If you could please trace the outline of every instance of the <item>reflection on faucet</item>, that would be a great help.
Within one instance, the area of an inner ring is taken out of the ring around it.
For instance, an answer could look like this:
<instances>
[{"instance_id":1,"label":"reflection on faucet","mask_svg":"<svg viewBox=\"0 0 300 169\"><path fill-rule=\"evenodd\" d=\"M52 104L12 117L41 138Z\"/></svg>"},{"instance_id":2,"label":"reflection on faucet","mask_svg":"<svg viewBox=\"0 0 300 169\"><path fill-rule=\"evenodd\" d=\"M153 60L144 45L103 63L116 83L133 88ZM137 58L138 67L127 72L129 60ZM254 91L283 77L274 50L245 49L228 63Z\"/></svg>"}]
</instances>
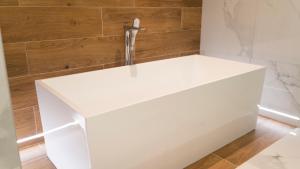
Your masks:
<instances>
[{"instance_id":1,"label":"reflection on faucet","mask_svg":"<svg viewBox=\"0 0 300 169\"><path fill-rule=\"evenodd\" d=\"M136 36L139 30L145 30L142 28L140 28L140 20L137 18L135 18L132 26L126 26L124 27L125 31L125 65L130 65L134 64L135 50L135 44Z\"/></svg>"}]
</instances>

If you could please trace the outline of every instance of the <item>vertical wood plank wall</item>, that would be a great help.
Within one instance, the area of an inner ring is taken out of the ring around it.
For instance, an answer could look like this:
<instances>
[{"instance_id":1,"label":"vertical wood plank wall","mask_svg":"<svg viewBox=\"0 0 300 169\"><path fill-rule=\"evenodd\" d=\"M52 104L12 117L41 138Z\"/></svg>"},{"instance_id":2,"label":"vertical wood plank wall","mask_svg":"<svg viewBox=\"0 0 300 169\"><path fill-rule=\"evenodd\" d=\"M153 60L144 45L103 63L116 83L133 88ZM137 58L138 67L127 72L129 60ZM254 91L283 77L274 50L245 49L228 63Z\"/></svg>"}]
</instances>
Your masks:
<instances>
[{"instance_id":1,"label":"vertical wood plank wall","mask_svg":"<svg viewBox=\"0 0 300 169\"><path fill-rule=\"evenodd\" d=\"M34 80L51 77L118 66L123 64L124 50L123 25L130 24L134 17L141 18L141 26L147 28L137 36L136 63L181 56L190 54L199 53L200 43L201 15L202 0L0 0L0 25L3 35L7 66L12 95L13 106L18 138L22 138L42 132L34 84ZM21 145L21 147L32 145L41 139Z\"/></svg>"}]
</instances>

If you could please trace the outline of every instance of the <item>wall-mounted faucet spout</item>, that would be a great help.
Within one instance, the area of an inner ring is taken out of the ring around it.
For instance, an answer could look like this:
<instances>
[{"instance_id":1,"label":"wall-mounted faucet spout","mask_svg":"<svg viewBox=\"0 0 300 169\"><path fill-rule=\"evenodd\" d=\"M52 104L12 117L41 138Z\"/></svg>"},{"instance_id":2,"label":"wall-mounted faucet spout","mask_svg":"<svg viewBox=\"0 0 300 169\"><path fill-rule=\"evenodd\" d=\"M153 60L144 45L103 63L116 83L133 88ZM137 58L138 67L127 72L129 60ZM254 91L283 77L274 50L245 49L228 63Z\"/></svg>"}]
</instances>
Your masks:
<instances>
[{"instance_id":1,"label":"wall-mounted faucet spout","mask_svg":"<svg viewBox=\"0 0 300 169\"><path fill-rule=\"evenodd\" d=\"M125 31L125 65L130 65L134 64L135 50L135 42L137 34L139 30L145 30L142 28L140 28L140 20L137 18L135 18L133 22L132 26L126 26L124 27Z\"/></svg>"}]
</instances>

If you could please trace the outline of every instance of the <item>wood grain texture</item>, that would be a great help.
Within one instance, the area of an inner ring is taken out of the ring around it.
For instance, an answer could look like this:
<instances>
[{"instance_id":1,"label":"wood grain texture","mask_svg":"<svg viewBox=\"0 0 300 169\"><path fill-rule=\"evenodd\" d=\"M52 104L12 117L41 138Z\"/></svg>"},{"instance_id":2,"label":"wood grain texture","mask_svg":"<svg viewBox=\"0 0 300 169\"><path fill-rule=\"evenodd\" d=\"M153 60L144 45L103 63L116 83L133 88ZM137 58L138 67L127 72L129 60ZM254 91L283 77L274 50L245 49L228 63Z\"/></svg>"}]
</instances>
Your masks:
<instances>
[{"instance_id":1,"label":"wood grain texture","mask_svg":"<svg viewBox=\"0 0 300 169\"><path fill-rule=\"evenodd\" d=\"M21 110L14 111L14 116L16 127L16 134L18 139L34 135L35 133L35 122L33 109L30 106L29 108L19 109Z\"/></svg>"},{"instance_id":2,"label":"wood grain texture","mask_svg":"<svg viewBox=\"0 0 300 169\"><path fill-rule=\"evenodd\" d=\"M19 151L21 151L25 149L27 149L31 147L33 147L37 145L43 144L44 142L44 138L40 138L32 140L22 143L18 144Z\"/></svg>"},{"instance_id":3,"label":"wood grain texture","mask_svg":"<svg viewBox=\"0 0 300 169\"><path fill-rule=\"evenodd\" d=\"M136 6L151 7L201 7L202 5L202 0L136 0Z\"/></svg>"},{"instance_id":4,"label":"wood grain texture","mask_svg":"<svg viewBox=\"0 0 300 169\"><path fill-rule=\"evenodd\" d=\"M185 168L186 169L207 169L220 162L221 160L222 162L222 158L219 157L213 154L211 154L207 156L196 162Z\"/></svg>"},{"instance_id":5,"label":"wood grain texture","mask_svg":"<svg viewBox=\"0 0 300 169\"><path fill-rule=\"evenodd\" d=\"M105 8L102 10L103 18L103 35L124 35L124 25L132 25L133 18L139 18L141 21L141 27L143 27L146 29L144 31L140 31L140 33L159 32L164 32L180 30L181 20L181 10L178 8Z\"/></svg>"},{"instance_id":6,"label":"wood grain texture","mask_svg":"<svg viewBox=\"0 0 300 169\"><path fill-rule=\"evenodd\" d=\"M36 133L42 133L43 131L41 119L40 113L38 105L36 106L33 107L33 108L35 120L36 128Z\"/></svg>"},{"instance_id":7,"label":"wood grain texture","mask_svg":"<svg viewBox=\"0 0 300 169\"><path fill-rule=\"evenodd\" d=\"M236 166L225 160L221 158L214 154L211 154L205 157L193 164L185 168L186 169L232 169L236 168Z\"/></svg>"},{"instance_id":8,"label":"wood grain texture","mask_svg":"<svg viewBox=\"0 0 300 169\"><path fill-rule=\"evenodd\" d=\"M101 14L100 9L93 8L78 8L40 7L39 8L33 7L8 7L0 9L0 22L2 30L4 42L21 42L28 41L49 40L54 39L73 38L95 36L101 34Z\"/></svg>"},{"instance_id":9,"label":"wood grain texture","mask_svg":"<svg viewBox=\"0 0 300 169\"><path fill-rule=\"evenodd\" d=\"M182 8L182 28L185 29L200 29L201 27L202 10L202 8Z\"/></svg>"},{"instance_id":10,"label":"wood grain texture","mask_svg":"<svg viewBox=\"0 0 300 169\"><path fill-rule=\"evenodd\" d=\"M14 78L10 78L9 81L12 100L13 109L20 109L24 108L31 107L37 104L37 98L35 92L34 82L35 78L32 76L24 76L22 77Z\"/></svg>"},{"instance_id":11,"label":"wood grain texture","mask_svg":"<svg viewBox=\"0 0 300 169\"><path fill-rule=\"evenodd\" d=\"M31 73L42 73L67 69L85 67L99 65L106 63L112 63L118 61L123 57L124 53L124 43L123 37L119 37L109 37L89 38L77 39L65 40L51 41L35 42L29 43L27 52Z\"/></svg>"},{"instance_id":12,"label":"wood grain texture","mask_svg":"<svg viewBox=\"0 0 300 169\"><path fill-rule=\"evenodd\" d=\"M142 63L154 61L159 60L169 59L179 57L182 55L178 53L174 53L172 54L165 55L159 56L150 57L142 58L137 58L135 61L135 63Z\"/></svg>"},{"instance_id":13,"label":"wood grain texture","mask_svg":"<svg viewBox=\"0 0 300 169\"><path fill-rule=\"evenodd\" d=\"M73 6L92 7L96 7L94 6L103 7L126 7L133 6L134 4L134 0L19 0L21 6Z\"/></svg>"},{"instance_id":14,"label":"wood grain texture","mask_svg":"<svg viewBox=\"0 0 300 169\"><path fill-rule=\"evenodd\" d=\"M85 67L82 68L76 69L70 69L62 71L33 75L29 75L21 77L14 78L10 78L9 80L12 99L12 104L14 109L20 109L28 107L32 107L37 105L37 99L35 85L35 80L43 79L47 78L60 76L90 71L102 69L104 67L101 65L97 66Z\"/></svg>"},{"instance_id":15,"label":"wood grain texture","mask_svg":"<svg viewBox=\"0 0 300 169\"><path fill-rule=\"evenodd\" d=\"M152 57L165 55L169 54L178 53L185 51L199 50L200 42L200 31L181 31L179 32L160 33L146 34L141 34L141 35L137 37L136 48L136 59L148 57Z\"/></svg>"},{"instance_id":16,"label":"wood grain texture","mask_svg":"<svg viewBox=\"0 0 300 169\"><path fill-rule=\"evenodd\" d=\"M25 163L22 165L22 169L56 169L56 168L48 158L45 154L44 156L41 156L37 158L36 159L29 162Z\"/></svg>"},{"instance_id":17,"label":"wood grain texture","mask_svg":"<svg viewBox=\"0 0 300 169\"><path fill-rule=\"evenodd\" d=\"M26 54L26 48L25 43L15 43L11 44L4 44L4 46L6 62L8 76L11 77L25 75L28 73L28 68Z\"/></svg>"},{"instance_id":18,"label":"wood grain texture","mask_svg":"<svg viewBox=\"0 0 300 169\"><path fill-rule=\"evenodd\" d=\"M18 0L1 0L0 2L0 6L17 6L18 4Z\"/></svg>"}]
</instances>

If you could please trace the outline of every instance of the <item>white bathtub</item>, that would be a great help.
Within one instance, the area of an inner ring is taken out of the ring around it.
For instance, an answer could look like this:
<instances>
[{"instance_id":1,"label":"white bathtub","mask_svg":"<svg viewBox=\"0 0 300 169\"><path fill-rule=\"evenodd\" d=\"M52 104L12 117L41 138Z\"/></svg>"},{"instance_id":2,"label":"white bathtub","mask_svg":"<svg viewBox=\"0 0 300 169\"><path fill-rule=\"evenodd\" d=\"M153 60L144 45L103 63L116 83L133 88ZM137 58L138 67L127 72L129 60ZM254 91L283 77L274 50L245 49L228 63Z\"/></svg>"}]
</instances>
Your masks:
<instances>
[{"instance_id":1,"label":"white bathtub","mask_svg":"<svg viewBox=\"0 0 300 169\"><path fill-rule=\"evenodd\" d=\"M36 82L39 103L44 131L50 132L44 137L48 156L58 169L180 169L190 164L239 137L254 129L256 124L257 112L257 105L260 100L265 71L263 67L254 65L246 64L197 55L146 63L78 74L42 80Z\"/></svg>"}]
</instances>

